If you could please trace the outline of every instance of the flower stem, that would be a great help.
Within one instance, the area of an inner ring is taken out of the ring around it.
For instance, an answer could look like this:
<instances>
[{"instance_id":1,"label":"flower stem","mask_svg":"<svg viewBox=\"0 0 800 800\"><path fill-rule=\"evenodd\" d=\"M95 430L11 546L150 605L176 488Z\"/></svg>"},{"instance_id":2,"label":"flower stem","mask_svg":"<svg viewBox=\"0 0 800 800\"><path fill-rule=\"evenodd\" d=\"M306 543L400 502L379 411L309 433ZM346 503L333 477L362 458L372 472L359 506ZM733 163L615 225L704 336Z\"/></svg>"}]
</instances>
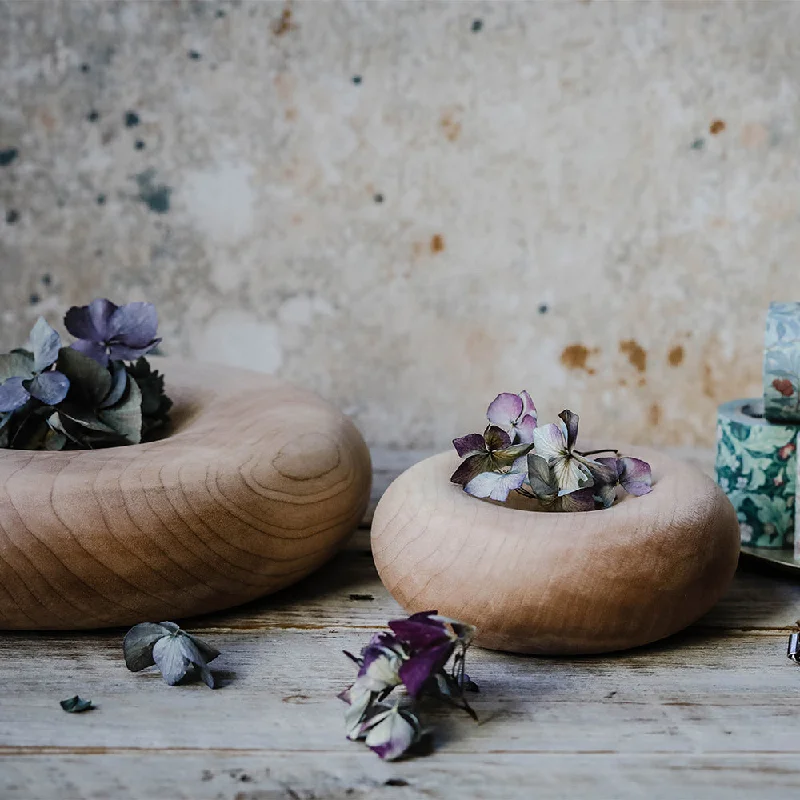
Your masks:
<instances>
[{"instance_id":1,"label":"flower stem","mask_svg":"<svg viewBox=\"0 0 800 800\"><path fill-rule=\"evenodd\" d=\"M606 449L600 449L582 452L578 451L575 451L578 455L586 457L587 456L594 455L602 453L613 453L619 457L619 451L611 448Z\"/></svg>"}]
</instances>

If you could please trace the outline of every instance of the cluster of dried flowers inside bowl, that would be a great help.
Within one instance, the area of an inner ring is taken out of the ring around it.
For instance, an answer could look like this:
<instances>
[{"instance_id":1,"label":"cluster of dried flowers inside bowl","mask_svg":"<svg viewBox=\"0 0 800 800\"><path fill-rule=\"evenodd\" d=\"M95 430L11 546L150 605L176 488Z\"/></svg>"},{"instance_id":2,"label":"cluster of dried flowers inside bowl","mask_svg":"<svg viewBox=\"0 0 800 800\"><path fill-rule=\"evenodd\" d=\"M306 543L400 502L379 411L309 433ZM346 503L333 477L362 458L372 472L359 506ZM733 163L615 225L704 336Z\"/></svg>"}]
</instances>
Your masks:
<instances>
[{"instance_id":1,"label":"cluster of dried flowers inside bowl","mask_svg":"<svg viewBox=\"0 0 800 800\"><path fill-rule=\"evenodd\" d=\"M162 341L156 337L158 320L155 308L150 303L136 302L118 306L106 299L97 298L87 306L70 308L64 319L65 328L77 338L70 347L62 346L60 335L41 316L33 326L27 347L0 355L0 447L33 450L88 449L138 443L145 437L166 424L171 402L164 392L164 378L143 357Z\"/></svg>"},{"instance_id":2,"label":"cluster of dried flowers inside bowl","mask_svg":"<svg viewBox=\"0 0 800 800\"><path fill-rule=\"evenodd\" d=\"M536 408L527 390L518 394L500 393L487 409L488 426L482 434L470 434L452 441L463 461L451 477L451 481L462 486L467 493L476 497L505 502L512 491L536 500L542 509L560 511L584 511L610 507L616 501L618 485L632 495L641 496L651 491L651 469L648 463L638 458L622 457L617 450L580 451L576 448L579 416L568 410L561 411L559 422L538 426Z\"/></svg>"}]
</instances>

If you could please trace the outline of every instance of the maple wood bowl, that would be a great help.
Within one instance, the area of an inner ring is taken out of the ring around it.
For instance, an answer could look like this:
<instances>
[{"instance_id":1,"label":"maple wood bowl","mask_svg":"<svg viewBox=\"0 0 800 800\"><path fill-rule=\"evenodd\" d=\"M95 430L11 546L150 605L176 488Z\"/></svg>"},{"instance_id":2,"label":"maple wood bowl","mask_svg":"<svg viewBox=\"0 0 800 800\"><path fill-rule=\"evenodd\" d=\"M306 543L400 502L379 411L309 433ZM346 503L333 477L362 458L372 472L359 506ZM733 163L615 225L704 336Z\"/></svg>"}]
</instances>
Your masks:
<instances>
[{"instance_id":1,"label":"maple wood bowl","mask_svg":"<svg viewBox=\"0 0 800 800\"><path fill-rule=\"evenodd\" d=\"M174 400L172 428L164 439L144 444L87 451L43 452L0 450L0 629L81 629L173 619L225 608L268 594L299 580L329 559L360 521L369 498L371 475L370 455L361 436L349 420L317 396L266 375L239 369L152 357L153 366L165 374L167 394Z\"/></svg>"},{"instance_id":2,"label":"maple wood bowl","mask_svg":"<svg viewBox=\"0 0 800 800\"><path fill-rule=\"evenodd\" d=\"M393 482L378 505L372 526L372 553L382 582L398 602L410 613L432 609L478 627L476 644L492 649L548 655L584 654L622 650L658 640L684 628L708 611L723 595L735 572L739 550L739 527L733 507L719 487L698 468L642 447L624 450L651 463L654 482L652 493L641 497L626 496L610 509L575 513L534 511L524 507L524 498L512 507L473 498L448 480L459 461L455 453L443 453L416 464Z\"/></svg>"}]
</instances>

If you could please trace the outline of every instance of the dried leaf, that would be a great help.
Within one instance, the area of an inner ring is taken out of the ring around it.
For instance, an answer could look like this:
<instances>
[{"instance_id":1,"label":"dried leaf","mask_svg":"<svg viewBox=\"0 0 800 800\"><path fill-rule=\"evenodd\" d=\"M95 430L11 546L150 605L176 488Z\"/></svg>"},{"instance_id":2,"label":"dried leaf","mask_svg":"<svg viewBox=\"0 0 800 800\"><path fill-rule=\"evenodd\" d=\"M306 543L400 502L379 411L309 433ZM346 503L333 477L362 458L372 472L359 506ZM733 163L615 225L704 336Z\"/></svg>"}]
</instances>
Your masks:
<instances>
[{"instance_id":1,"label":"dried leaf","mask_svg":"<svg viewBox=\"0 0 800 800\"><path fill-rule=\"evenodd\" d=\"M219 651L200 639L194 637L182 630L174 622L142 623L129 630L123 641L123 651L127 667L132 671L137 671L156 664L167 684L174 685L180 682L190 670L197 669L204 682L211 688L215 688L214 678L207 664L219 656Z\"/></svg>"},{"instance_id":2,"label":"dried leaf","mask_svg":"<svg viewBox=\"0 0 800 800\"><path fill-rule=\"evenodd\" d=\"M59 334L40 316L34 325L30 335L30 343L34 361L33 368L35 372L41 372L51 365L57 358L61 342Z\"/></svg>"},{"instance_id":3,"label":"dried leaf","mask_svg":"<svg viewBox=\"0 0 800 800\"><path fill-rule=\"evenodd\" d=\"M111 388L112 381L111 372L96 361L71 347L62 347L58 354L57 369L66 375L70 382L70 400L82 407L96 409L108 395Z\"/></svg>"},{"instance_id":4,"label":"dried leaf","mask_svg":"<svg viewBox=\"0 0 800 800\"><path fill-rule=\"evenodd\" d=\"M93 710L95 707L90 700L85 700L76 695L72 697L59 702L63 710L69 713L81 713L88 710Z\"/></svg>"},{"instance_id":5,"label":"dried leaf","mask_svg":"<svg viewBox=\"0 0 800 800\"><path fill-rule=\"evenodd\" d=\"M139 671L155 664L153 649L156 642L164 636L169 635L172 631L161 624L147 622L138 624L128 631L123 640L123 652L127 668L132 671Z\"/></svg>"},{"instance_id":6,"label":"dried leaf","mask_svg":"<svg viewBox=\"0 0 800 800\"><path fill-rule=\"evenodd\" d=\"M0 355L0 384L12 377L17 377L28 380L34 376L34 360L32 355L21 351L15 351L10 353Z\"/></svg>"},{"instance_id":7,"label":"dried leaf","mask_svg":"<svg viewBox=\"0 0 800 800\"><path fill-rule=\"evenodd\" d=\"M185 676L189 669L191 662L185 657L181 643L181 634L170 634L157 640L153 649L153 656L156 665L161 672L163 678L168 685L175 685Z\"/></svg>"},{"instance_id":8,"label":"dried leaf","mask_svg":"<svg viewBox=\"0 0 800 800\"><path fill-rule=\"evenodd\" d=\"M116 406L100 410L98 414L100 421L107 425L115 431L129 444L137 444L141 441L142 425L142 396L138 385L135 380L128 380L127 389L123 397Z\"/></svg>"},{"instance_id":9,"label":"dried leaf","mask_svg":"<svg viewBox=\"0 0 800 800\"><path fill-rule=\"evenodd\" d=\"M111 407L120 401L127 388L128 378L128 374L124 364L121 360L112 362L112 384L109 392L100 405L103 409Z\"/></svg>"}]
</instances>

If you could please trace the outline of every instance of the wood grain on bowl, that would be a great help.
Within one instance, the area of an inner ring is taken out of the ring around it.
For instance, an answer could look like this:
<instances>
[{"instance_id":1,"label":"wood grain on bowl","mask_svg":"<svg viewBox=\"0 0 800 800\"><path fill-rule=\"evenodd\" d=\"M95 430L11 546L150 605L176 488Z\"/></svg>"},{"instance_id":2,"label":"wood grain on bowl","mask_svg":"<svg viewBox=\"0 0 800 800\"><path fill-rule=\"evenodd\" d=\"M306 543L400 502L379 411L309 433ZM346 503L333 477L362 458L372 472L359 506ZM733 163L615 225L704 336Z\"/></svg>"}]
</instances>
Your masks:
<instances>
[{"instance_id":1,"label":"wood grain on bowl","mask_svg":"<svg viewBox=\"0 0 800 800\"><path fill-rule=\"evenodd\" d=\"M172 359L152 358L153 366L165 374L167 391L174 401L173 426L167 437L147 444L90 451L44 452L0 450L0 629L79 629L178 618L233 606L275 591L302 578L330 558L361 519L369 497L371 472L368 449L352 423L318 396L266 375L222 366L192 364Z\"/></svg>"},{"instance_id":2,"label":"wood grain on bowl","mask_svg":"<svg viewBox=\"0 0 800 800\"><path fill-rule=\"evenodd\" d=\"M372 530L373 554L380 577L394 598L411 613L431 609L478 626L477 644L494 649L543 654L572 654L614 651L649 643L682 629L708 611L719 600L733 577L739 553L738 523L731 504L713 481L696 467L644 448L625 449L625 453L646 459L653 467L654 491L642 497L625 497L610 509L578 513L548 513L476 500L448 481L459 460L454 453L444 453L422 461L398 477L387 490L375 512Z\"/></svg>"}]
</instances>

